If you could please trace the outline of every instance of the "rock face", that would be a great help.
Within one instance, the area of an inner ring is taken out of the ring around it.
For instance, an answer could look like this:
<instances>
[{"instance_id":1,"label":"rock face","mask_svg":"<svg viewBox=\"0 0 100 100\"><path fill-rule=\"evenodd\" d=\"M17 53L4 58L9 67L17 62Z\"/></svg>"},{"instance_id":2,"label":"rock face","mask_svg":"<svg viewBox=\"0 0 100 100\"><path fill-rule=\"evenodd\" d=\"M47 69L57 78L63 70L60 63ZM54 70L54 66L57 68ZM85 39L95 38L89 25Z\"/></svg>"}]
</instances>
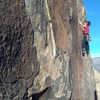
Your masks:
<instances>
[{"instance_id":1,"label":"rock face","mask_svg":"<svg viewBox=\"0 0 100 100\"><path fill-rule=\"evenodd\" d=\"M1 0L0 3L0 100L28 100L29 98L33 100L94 100L95 96L95 84L93 71L92 67L92 63L90 57L81 57L81 43L82 31L78 23L77 19L85 20L85 10L83 4L81 0Z\"/></svg>"},{"instance_id":2,"label":"rock face","mask_svg":"<svg viewBox=\"0 0 100 100\"><path fill-rule=\"evenodd\" d=\"M96 71L97 70L100 74L100 57L94 57L96 58L92 58L93 64L93 65Z\"/></svg>"},{"instance_id":3,"label":"rock face","mask_svg":"<svg viewBox=\"0 0 100 100\"><path fill-rule=\"evenodd\" d=\"M94 74L96 82L96 90L97 100L100 100L100 73L98 71L94 70Z\"/></svg>"}]
</instances>

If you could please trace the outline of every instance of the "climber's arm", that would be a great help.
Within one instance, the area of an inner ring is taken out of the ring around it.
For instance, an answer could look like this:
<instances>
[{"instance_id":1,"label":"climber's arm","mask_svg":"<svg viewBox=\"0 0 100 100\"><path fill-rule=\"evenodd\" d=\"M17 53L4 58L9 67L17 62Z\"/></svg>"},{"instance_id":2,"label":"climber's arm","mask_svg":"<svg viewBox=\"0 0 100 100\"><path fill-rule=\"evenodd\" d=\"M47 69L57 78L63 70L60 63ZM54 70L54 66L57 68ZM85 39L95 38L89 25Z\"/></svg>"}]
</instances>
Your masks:
<instances>
[{"instance_id":1,"label":"climber's arm","mask_svg":"<svg viewBox=\"0 0 100 100\"><path fill-rule=\"evenodd\" d=\"M79 24L83 27L86 27L86 22L85 24L81 24L83 23L79 20L78 19Z\"/></svg>"}]
</instances>

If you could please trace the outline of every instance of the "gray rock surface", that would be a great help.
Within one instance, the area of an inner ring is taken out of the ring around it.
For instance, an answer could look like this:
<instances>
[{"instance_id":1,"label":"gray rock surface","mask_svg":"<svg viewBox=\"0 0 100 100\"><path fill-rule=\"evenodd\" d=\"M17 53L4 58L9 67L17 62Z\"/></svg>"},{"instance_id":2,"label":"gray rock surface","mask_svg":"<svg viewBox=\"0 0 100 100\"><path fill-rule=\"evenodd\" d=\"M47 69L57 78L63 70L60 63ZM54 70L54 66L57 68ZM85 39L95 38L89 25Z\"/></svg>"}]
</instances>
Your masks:
<instances>
[{"instance_id":1,"label":"gray rock surface","mask_svg":"<svg viewBox=\"0 0 100 100\"><path fill-rule=\"evenodd\" d=\"M96 91L95 92L97 96L97 100L100 100L100 73L94 69L94 73L96 84Z\"/></svg>"},{"instance_id":2,"label":"gray rock surface","mask_svg":"<svg viewBox=\"0 0 100 100\"><path fill-rule=\"evenodd\" d=\"M97 70L100 74L100 57L95 57L97 58L92 58L93 65L96 71Z\"/></svg>"},{"instance_id":3,"label":"gray rock surface","mask_svg":"<svg viewBox=\"0 0 100 100\"><path fill-rule=\"evenodd\" d=\"M1 0L0 3L0 100L28 100L28 98L35 100L90 100L94 100L95 96L94 91L95 93L95 84L92 66L91 57L82 57L81 52L81 48L82 32L81 28L78 23L78 19L85 21L85 9L83 4L81 0L15 0L17 1L11 0Z\"/></svg>"}]
</instances>

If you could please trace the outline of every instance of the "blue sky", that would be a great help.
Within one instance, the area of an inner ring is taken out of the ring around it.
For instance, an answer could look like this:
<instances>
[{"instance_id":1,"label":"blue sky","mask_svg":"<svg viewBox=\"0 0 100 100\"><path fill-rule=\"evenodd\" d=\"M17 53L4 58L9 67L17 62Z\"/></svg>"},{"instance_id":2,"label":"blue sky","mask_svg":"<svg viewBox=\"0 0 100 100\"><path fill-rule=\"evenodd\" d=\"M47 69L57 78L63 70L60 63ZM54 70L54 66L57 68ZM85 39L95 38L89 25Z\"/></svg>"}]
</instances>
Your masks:
<instances>
[{"instance_id":1,"label":"blue sky","mask_svg":"<svg viewBox=\"0 0 100 100\"><path fill-rule=\"evenodd\" d=\"M90 43L90 50L91 56L92 58L96 57L100 57L100 0L83 0L84 5L86 9L86 14L87 20L91 21L90 31L90 35L92 39L92 41Z\"/></svg>"}]
</instances>

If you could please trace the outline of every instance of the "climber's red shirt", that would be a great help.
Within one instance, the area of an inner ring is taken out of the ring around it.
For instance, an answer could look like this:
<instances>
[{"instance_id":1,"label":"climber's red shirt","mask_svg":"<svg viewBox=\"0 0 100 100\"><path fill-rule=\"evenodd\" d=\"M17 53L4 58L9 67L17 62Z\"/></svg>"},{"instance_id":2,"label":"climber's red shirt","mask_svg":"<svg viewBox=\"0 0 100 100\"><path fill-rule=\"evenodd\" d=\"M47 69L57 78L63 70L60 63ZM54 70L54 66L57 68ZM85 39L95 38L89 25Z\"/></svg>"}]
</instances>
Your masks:
<instances>
[{"instance_id":1,"label":"climber's red shirt","mask_svg":"<svg viewBox=\"0 0 100 100\"><path fill-rule=\"evenodd\" d=\"M83 34L85 36L87 36L89 32L89 28L87 24L86 23L86 27L84 27Z\"/></svg>"}]
</instances>

